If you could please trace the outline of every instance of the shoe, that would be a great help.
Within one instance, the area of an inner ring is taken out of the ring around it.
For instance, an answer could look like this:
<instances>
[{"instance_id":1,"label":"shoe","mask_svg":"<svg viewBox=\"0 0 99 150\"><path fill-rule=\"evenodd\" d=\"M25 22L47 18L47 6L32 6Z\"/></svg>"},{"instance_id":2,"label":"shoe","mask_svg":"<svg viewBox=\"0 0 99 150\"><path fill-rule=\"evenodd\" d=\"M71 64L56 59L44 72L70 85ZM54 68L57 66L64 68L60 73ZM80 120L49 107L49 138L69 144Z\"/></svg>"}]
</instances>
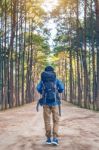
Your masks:
<instances>
[{"instance_id":1,"label":"shoe","mask_svg":"<svg viewBox=\"0 0 99 150\"><path fill-rule=\"evenodd\" d=\"M51 138L47 138L46 143L46 144L50 145L51 143Z\"/></svg>"},{"instance_id":2,"label":"shoe","mask_svg":"<svg viewBox=\"0 0 99 150\"><path fill-rule=\"evenodd\" d=\"M53 138L52 144L57 146L58 144L59 146L58 139L57 138Z\"/></svg>"}]
</instances>

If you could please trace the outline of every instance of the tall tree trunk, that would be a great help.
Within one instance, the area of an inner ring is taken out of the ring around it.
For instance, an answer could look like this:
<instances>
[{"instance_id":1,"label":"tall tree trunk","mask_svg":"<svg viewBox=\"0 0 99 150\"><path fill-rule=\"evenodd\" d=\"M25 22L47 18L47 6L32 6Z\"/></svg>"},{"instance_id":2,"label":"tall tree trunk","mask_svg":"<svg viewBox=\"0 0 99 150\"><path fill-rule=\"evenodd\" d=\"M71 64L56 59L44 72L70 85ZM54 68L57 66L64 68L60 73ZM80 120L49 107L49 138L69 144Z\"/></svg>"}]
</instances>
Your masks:
<instances>
[{"instance_id":1,"label":"tall tree trunk","mask_svg":"<svg viewBox=\"0 0 99 150\"><path fill-rule=\"evenodd\" d=\"M96 42L97 46L96 44L97 48L97 99L96 97L97 103L97 110L99 110L99 0L95 0L96 10Z\"/></svg>"},{"instance_id":2,"label":"tall tree trunk","mask_svg":"<svg viewBox=\"0 0 99 150\"><path fill-rule=\"evenodd\" d=\"M72 62L72 50L70 48L70 57L69 55L70 59L70 101L72 104L73 100L73 75Z\"/></svg>"},{"instance_id":3,"label":"tall tree trunk","mask_svg":"<svg viewBox=\"0 0 99 150\"><path fill-rule=\"evenodd\" d=\"M13 88L13 50L14 46L13 48L15 34L16 28L16 10L17 2L19 1L16 0L12 0L14 1L10 1L12 2L11 5L11 11L12 9L11 16L11 33L10 44L9 48L10 54L10 95L9 102L10 100L9 107L11 107L13 106L13 91L14 93Z\"/></svg>"},{"instance_id":4,"label":"tall tree trunk","mask_svg":"<svg viewBox=\"0 0 99 150\"><path fill-rule=\"evenodd\" d=\"M77 77L78 81L77 79L78 87L78 105L81 106L82 106L81 100L82 98L82 93L80 79L80 68L79 61L80 63L79 58L79 53L80 49L78 48L80 48L79 37L79 1L77 0L77 18L76 22L77 30L76 29L77 35L77 53L76 51L77 55Z\"/></svg>"},{"instance_id":5,"label":"tall tree trunk","mask_svg":"<svg viewBox=\"0 0 99 150\"><path fill-rule=\"evenodd\" d=\"M83 39L84 48L82 48L82 59L83 63L84 75L84 107L87 108L88 104L88 88L89 84L88 79L88 72L87 67L86 56L87 58L86 53L86 43L87 45L86 40L86 19L87 5L87 0L84 0L84 26Z\"/></svg>"}]
</instances>

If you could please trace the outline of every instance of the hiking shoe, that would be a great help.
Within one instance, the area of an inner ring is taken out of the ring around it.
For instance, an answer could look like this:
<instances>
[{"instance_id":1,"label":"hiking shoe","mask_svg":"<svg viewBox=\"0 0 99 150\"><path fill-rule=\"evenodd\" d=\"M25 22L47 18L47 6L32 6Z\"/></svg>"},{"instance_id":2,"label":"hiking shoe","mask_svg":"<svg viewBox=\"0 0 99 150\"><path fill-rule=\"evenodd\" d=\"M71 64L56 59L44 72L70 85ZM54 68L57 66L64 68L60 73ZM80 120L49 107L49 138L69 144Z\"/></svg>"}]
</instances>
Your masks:
<instances>
[{"instance_id":1,"label":"hiking shoe","mask_svg":"<svg viewBox=\"0 0 99 150\"><path fill-rule=\"evenodd\" d=\"M58 144L59 146L58 139L57 138L53 138L52 144L57 146Z\"/></svg>"},{"instance_id":2,"label":"hiking shoe","mask_svg":"<svg viewBox=\"0 0 99 150\"><path fill-rule=\"evenodd\" d=\"M51 138L47 138L46 143L46 144L50 145L51 143Z\"/></svg>"}]
</instances>

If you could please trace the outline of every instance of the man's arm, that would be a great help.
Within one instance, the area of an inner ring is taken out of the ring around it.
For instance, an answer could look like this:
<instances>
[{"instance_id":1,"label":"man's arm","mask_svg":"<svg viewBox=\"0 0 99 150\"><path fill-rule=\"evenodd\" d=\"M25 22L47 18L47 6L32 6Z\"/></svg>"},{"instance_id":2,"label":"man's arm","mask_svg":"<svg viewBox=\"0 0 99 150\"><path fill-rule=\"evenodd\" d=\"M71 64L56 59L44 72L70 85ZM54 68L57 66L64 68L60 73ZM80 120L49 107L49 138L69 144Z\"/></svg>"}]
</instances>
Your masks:
<instances>
[{"instance_id":1,"label":"man's arm","mask_svg":"<svg viewBox=\"0 0 99 150\"><path fill-rule=\"evenodd\" d=\"M37 86L36 88L39 93L42 94L42 90L43 86L42 87L42 82L40 81Z\"/></svg>"},{"instance_id":2,"label":"man's arm","mask_svg":"<svg viewBox=\"0 0 99 150\"><path fill-rule=\"evenodd\" d=\"M57 85L59 94L60 93L62 93L64 89L64 84L62 82L62 80L61 82L58 78L57 81Z\"/></svg>"}]
</instances>

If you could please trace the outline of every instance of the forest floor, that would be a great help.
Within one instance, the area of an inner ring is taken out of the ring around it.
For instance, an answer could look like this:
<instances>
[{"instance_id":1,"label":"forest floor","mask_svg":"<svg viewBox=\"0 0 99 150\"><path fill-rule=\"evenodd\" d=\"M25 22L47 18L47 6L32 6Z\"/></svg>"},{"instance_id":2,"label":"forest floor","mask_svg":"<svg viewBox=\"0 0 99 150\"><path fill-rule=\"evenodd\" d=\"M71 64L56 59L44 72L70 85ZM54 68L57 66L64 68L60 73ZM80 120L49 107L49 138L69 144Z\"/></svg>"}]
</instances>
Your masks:
<instances>
[{"instance_id":1,"label":"forest floor","mask_svg":"<svg viewBox=\"0 0 99 150\"><path fill-rule=\"evenodd\" d=\"M44 144L45 138L44 124L42 114L42 110L41 106L40 109L38 113L36 111L35 106L36 108L36 103L29 104L16 108L0 112L0 150L51 150L99 150L99 113L84 109L79 108L68 103L63 102L65 103L62 106L62 118L61 116L60 121L59 136L60 134L59 141L59 146L55 146L51 145L49 146Z\"/></svg>"}]
</instances>

